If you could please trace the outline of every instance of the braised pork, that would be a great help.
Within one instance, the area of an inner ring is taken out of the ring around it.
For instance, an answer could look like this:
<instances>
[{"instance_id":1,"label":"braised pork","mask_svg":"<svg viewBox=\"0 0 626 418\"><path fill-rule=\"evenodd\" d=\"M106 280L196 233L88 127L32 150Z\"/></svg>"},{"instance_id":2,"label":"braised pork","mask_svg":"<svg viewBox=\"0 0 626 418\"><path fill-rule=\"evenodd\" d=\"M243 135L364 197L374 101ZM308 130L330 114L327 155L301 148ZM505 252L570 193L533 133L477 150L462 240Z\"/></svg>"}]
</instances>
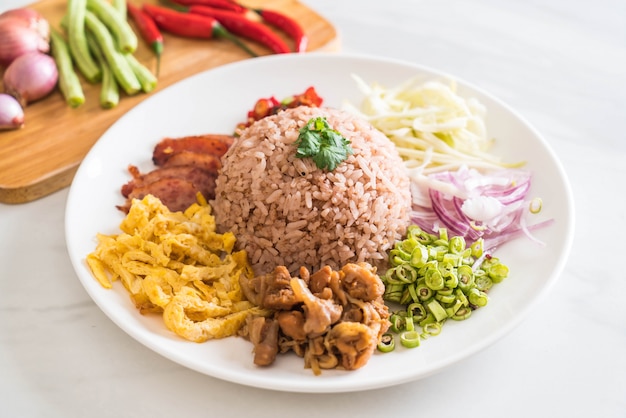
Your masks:
<instances>
[{"instance_id":1,"label":"braised pork","mask_svg":"<svg viewBox=\"0 0 626 418\"><path fill-rule=\"evenodd\" d=\"M382 298L383 284L372 266L366 263L346 264L338 271L325 267L312 274L305 268L300 269L300 277L292 277L284 266L277 267L272 273L250 279L242 277L240 281L244 293L249 300L272 312L272 322L277 328L277 334L262 331L269 324L270 319L249 318L248 325L242 334L254 344L254 364L269 366L267 352L272 353L275 346L280 353L291 351L304 358L304 365L318 375L324 369L339 368L347 370L354 370L365 365L374 352L379 340L389 327L389 312Z\"/></svg>"}]
</instances>

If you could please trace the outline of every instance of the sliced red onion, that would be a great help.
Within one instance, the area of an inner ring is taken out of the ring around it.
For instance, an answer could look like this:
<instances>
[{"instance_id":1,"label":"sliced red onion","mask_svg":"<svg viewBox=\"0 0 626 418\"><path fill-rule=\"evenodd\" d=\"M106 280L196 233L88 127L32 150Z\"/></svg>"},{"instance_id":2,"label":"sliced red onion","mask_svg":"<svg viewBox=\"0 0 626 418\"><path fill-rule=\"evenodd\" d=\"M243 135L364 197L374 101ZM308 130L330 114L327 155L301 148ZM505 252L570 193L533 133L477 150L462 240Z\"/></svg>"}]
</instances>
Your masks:
<instances>
[{"instance_id":1,"label":"sliced red onion","mask_svg":"<svg viewBox=\"0 0 626 418\"><path fill-rule=\"evenodd\" d=\"M447 228L450 235L461 235L470 243L482 238L492 246L499 245L522 234L531 237L530 231L548 225L547 221L533 226L527 226L526 216L531 212L529 208L531 201L526 198L531 185L531 173L525 170L515 169L505 169L487 173L481 173L474 169L463 167L458 170L434 173L427 176L414 176L412 185L413 199L412 222L429 232L435 233L442 227Z\"/></svg>"}]
</instances>

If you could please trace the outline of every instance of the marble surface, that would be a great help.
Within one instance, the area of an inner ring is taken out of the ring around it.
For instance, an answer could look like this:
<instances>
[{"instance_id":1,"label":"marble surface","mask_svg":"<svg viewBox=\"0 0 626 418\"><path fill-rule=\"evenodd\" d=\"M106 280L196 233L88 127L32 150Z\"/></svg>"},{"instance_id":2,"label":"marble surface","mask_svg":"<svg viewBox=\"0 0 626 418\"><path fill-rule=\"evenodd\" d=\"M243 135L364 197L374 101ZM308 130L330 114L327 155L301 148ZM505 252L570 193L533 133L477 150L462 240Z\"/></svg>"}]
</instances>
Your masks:
<instances>
[{"instance_id":1,"label":"marble surface","mask_svg":"<svg viewBox=\"0 0 626 418\"><path fill-rule=\"evenodd\" d=\"M356 393L315 395L275 392L241 386L198 374L159 356L126 335L102 313L83 290L70 264L64 242L64 217L67 189L26 205L0 205L0 417L81 417L252 416L259 417L302 416L419 416L542 417L626 417L626 310L623 305L626 288L622 254L626 229L624 182L626 167L626 3L622 0L531 0L523 2L490 0L458 1L390 0L307 0L309 4L333 22L340 31L343 51L373 54L425 64L456 75L486 89L516 109L542 133L561 160L571 182L576 208L575 238L570 257L558 282L518 327L485 350L430 377L396 387ZM0 11L27 4L22 0L2 0Z\"/></svg>"}]
</instances>

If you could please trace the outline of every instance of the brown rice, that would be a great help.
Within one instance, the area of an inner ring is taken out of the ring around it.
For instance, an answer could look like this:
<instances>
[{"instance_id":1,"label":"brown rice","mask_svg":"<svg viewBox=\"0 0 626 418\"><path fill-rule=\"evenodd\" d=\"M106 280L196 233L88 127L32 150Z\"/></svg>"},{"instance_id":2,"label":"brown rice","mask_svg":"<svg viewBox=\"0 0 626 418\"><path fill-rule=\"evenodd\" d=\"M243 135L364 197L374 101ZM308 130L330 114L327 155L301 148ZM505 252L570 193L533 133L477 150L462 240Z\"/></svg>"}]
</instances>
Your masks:
<instances>
[{"instance_id":1,"label":"brown rice","mask_svg":"<svg viewBox=\"0 0 626 418\"><path fill-rule=\"evenodd\" d=\"M387 252L404 233L409 222L410 200L409 180L401 159L391 141L368 123L346 112L329 108L298 107L284 111L256 122L242 133L223 158L223 168L216 182L216 198L213 202L218 229L231 231L236 234L240 246L247 251L256 274L266 274L279 265L284 265L295 275L302 265L313 271L327 264L336 270L346 263L366 261L380 268L386 264ZM354 152L332 172L319 169L310 158L296 158L296 140L300 130L312 117L324 116L332 127L348 139Z\"/></svg>"}]
</instances>

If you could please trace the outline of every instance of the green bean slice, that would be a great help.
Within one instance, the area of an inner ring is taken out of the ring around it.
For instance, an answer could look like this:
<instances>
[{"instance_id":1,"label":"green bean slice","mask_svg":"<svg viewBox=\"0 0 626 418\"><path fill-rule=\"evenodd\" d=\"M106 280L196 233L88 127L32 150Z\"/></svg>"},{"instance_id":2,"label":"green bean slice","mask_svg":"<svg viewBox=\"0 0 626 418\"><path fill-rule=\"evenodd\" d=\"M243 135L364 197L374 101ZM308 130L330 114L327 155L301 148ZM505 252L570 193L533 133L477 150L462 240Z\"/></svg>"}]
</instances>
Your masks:
<instances>
[{"instance_id":1,"label":"green bean slice","mask_svg":"<svg viewBox=\"0 0 626 418\"><path fill-rule=\"evenodd\" d=\"M509 273L509 268L505 265L499 262L497 262L489 267L487 270L487 274L493 283L499 283L507 277Z\"/></svg>"},{"instance_id":2,"label":"green bean slice","mask_svg":"<svg viewBox=\"0 0 626 418\"><path fill-rule=\"evenodd\" d=\"M432 299L426 303L426 306L429 312L432 313L436 321L436 322L440 322L447 318L447 314L445 310L439 302L435 299Z\"/></svg>"},{"instance_id":3,"label":"green bean slice","mask_svg":"<svg viewBox=\"0 0 626 418\"><path fill-rule=\"evenodd\" d=\"M475 288L476 288L482 291L486 291L490 289L493 285L493 282L491 278L483 271L481 272L483 273L477 272L475 274Z\"/></svg>"},{"instance_id":4,"label":"green bean slice","mask_svg":"<svg viewBox=\"0 0 626 418\"><path fill-rule=\"evenodd\" d=\"M382 335L380 340L377 346L378 350L385 353L393 351L395 348L395 339L393 334L389 333L386 333Z\"/></svg>"},{"instance_id":5,"label":"green bean slice","mask_svg":"<svg viewBox=\"0 0 626 418\"><path fill-rule=\"evenodd\" d=\"M391 325L390 328L394 333L398 333L404 330L405 321L403 317L398 314L392 314L390 318Z\"/></svg>"},{"instance_id":6,"label":"green bean slice","mask_svg":"<svg viewBox=\"0 0 626 418\"><path fill-rule=\"evenodd\" d=\"M465 250L466 244L465 239L461 236L453 236L449 241L449 251L453 254L460 254Z\"/></svg>"},{"instance_id":7,"label":"green bean slice","mask_svg":"<svg viewBox=\"0 0 626 418\"><path fill-rule=\"evenodd\" d=\"M485 306L488 302L488 297L486 293L476 288L472 288L469 292L468 297L470 304L480 307L481 307Z\"/></svg>"},{"instance_id":8,"label":"green bean slice","mask_svg":"<svg viewBox=\"0 0 626 418\"><path fill-rule=\"evenodd\" d=\"M407 348L414 348L420 346L420 335L417 331L414 330L410 331L405 331L400 334L400 341L403 346Z\"/></svg>"},{"instance_id":9,"label":"green bean slice","mask_svg":"<svg viewBox=\"0 0 626 418\"><path fill-rule=\"evenodd\" d=\"M441 323L439 323L435 322L435 323L426 324L423 329L423 330L426 335L433 336L439 335L442 329L442 327Z\"/></svg>"},{"instance_id":10,"label":"green bean slice","mask_svg":"<svg viewBox=\"0 0 626 418\"><path fill-rule=\"evenodd\" d=\"M413 250L411 254L410 261L411 266L418 268L422 267L427 263L429 255L428 250L424 245L418 244Z\"/></svg>"},{"instance_id":11,"label":"green bean slice","mask_svg":"<svg viewBox=\"0 0 626 418\"><path fill-rule=\"evenodd\" d=\"M472 309L468 307L462 307L450 318L457 321L459 321L464 320L470 317L472 313Z\"/></svg>"},{"instance_id":12,"label":"green bean slice","mask_svg":"<svg viewBox=\"0 0 626 418\"><path fill-rule=\"evenodd\" d=\"M407 312L409 317L411 317L414 321L418 321L418 322L426 318L427 314L426 308L420 303L411 303L407 308Z\"/></svg>"},{"instance_id":13,"label":"green bean slice","mask_svg":"<svg viewBox=\"0 0 626 418\"><path fill-rule=\"evenodd\" d=\"M431 268L426 271L424 275L426 285L431 289L436 291L442 289L445 285L443 277L440 271L436 268Z\"/></svg>"},{"instance_id":14,"label":"green bean slice","mask_svg":"<svg viewBox=\"0 0 626 418\"><path fill-rule=\"evenodd\" d=\"M384 299L391 302L400 303L401 298L404 291L404 284L392 284L385 280L383 280L385 283L385 288Z\"/></svg>"},{"instance_id":15,"label":"green bean slice","mask_svg":"<svg viewBox=\"0 0 626 418\"><path fill-rule=\"evenodd\" d=\"M426 284L424 280L419 280L416 284L416 293L418 297L419 301L425 301L431 298L434 294L433 290L429 288Z\"/></svg>"}]
</instances>

